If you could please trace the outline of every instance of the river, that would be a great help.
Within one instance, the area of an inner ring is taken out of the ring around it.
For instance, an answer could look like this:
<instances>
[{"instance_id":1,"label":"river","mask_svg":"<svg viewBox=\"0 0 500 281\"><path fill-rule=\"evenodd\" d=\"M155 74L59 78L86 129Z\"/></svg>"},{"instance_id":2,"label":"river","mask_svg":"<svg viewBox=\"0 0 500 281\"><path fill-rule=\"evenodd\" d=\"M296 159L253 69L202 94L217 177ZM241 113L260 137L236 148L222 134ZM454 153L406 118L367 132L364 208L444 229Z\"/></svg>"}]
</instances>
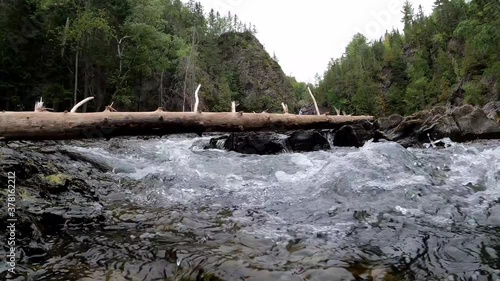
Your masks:
<instances>
[{"instance_id":1,"label":"river","mask_svg":"<svg viewBox=\"0 0 500 281\"><path fill-rule=\"evenodd\" d=\"M496 141L468 144L446 142L446 147L404 148L392 142L368 143L362 148L335 148L331 150L305 153L286 153L268 156L244 155L215 149L203 150L208 138L171 137L166 139L141 140L133 139L114 141L108 145L72 146L68 148L99 159L114 167L113 177L121 183L121 192L110 192L102 202L111 220L105 227L92 231L68 226L75 239L54 238L54 258L37 267L40 280L171 280L500 280L500 143ZM137 180L130 184L129 178Z\"/></svg>"}]
</instances>

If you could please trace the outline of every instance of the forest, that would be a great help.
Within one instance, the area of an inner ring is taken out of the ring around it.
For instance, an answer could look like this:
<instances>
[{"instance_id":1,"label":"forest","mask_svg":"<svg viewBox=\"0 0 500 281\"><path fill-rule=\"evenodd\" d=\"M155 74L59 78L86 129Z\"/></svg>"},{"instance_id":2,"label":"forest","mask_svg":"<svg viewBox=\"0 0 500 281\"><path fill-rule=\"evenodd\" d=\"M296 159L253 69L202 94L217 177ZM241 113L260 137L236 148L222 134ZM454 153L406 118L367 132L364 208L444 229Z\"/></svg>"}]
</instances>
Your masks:
<instances>
[{"instance_id":1,"label":"forest","mask_svg":"<svg viewBox=\"0 0 500 281\"><path fill-rule=\"evenodd\" d=\"M194 105L193 93L199 83L203 85L202 110L215 111L229 111L232 99L240 102L240 109L247 111L268 110L279 110L281 102L289 104L291 110L297 112L300 107L311 105L306 84L284 74L275 56L269 56L255 38L257 31L254 25L242 22L237 15L222 15L215 10L205 11L202 5L194 0L184 3L179 0L10 0L0 2L0 110L33 110L34 102L43 98L49 108L58 111L66 110L83 98L92 96L96 99L83 106L83 111L103 110L105 106L112 103L119 110L138 111L153 110L160 106L170 111L190 111ZM459 105L465 103L476 105L499 99L500 61L500 5L498 0L436 0L432 14L424 15L421 7L414 7L409 1L405 2L402 14L404 30L387 31L379 40L371 41L361 34L356 34L346 48L343 56L330 61L328 68L312 87L321 106L333 112L335 107L352 114L388 115L393 113L408 114L436 105ZM228 56L228 51L237 52L242 49L255 51L238 58ZM264 67L266 72L249 70L240 66L244 63L254 67ZM324 26L325 30L336 32L334 28ZM273 79L269 84L260 83L266 79Z\"/></svg>"},{"instance_id":2,"label":"forest","mask_svg":"<svg viewBox=\"0 0 500 281\"><path fill-rule=\"evenodd\" d=\"M212 89L204 105L214 111L220 111L219 104L231 105L230 76L218 51L218 39L223 34L234 32L256 34L255 26L240 21L236 15L221 15L215 11L205 12L201 4L191 1L184 3L178 0L13 0L0 2L0 108L10 110L33 110L34 102L42 97L48 107L56 111L66 110L83 98L94 96L95 100L84 105L83 111L103 110L106 105L113 103L116 108L133 111L153 110L160 106L170 110L187 111L192 109L194 91L200 82L205 88L216 85L218 89Z\"/></svg>"},{"instance_id":3,"label":"forest","mask_svg":"<svg viewBox=\"0 0 500 281\"><path fill-rule=\"evenodd\" d=\"M349 112L371 114L382 116L395 113L410 114L437 105L453 106L468 104L481 106L490 101L499 101L500 77L500 2L496 0L435 0L432 14L425 16L421 6L415 8L409 1L405 1L402 15L404 30L395 30L388 32L378 40L371 42L361 34L356 34L346 48L343 57L330 60L328 68L319 82L316 91L323 106L342 108Z\"/></svg>"}]
</instances>

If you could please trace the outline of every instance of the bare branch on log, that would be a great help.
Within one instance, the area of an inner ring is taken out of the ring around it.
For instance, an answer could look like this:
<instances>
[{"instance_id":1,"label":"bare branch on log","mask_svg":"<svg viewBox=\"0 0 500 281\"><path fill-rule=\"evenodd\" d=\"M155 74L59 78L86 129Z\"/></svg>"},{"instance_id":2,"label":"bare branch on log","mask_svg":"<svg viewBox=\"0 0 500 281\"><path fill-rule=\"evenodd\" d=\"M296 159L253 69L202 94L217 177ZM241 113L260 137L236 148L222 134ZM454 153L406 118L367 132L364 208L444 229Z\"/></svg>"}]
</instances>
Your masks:
<instances>
[{"instance_id":1,"label":"bare branch on log","mask_svg":"<svg viewBox=\"0 0 500 281\"><path fill-rule=\"evenodd\" d=\"M236 111L236 107L239 105L234 101L232 101L231 106L231 112L235 113Z\"/></svg>"},{"instance_id":2,"label":"bare branch on log","mask_svg":"<svg viewBox=\"0 0 500 281\"><path fill-rule=\"evenodd\" d=\"M94 99L94 97L89 97L85 99L76 104L71 110L70 112L73 113L75 113L79 107L86 103L87 102Z\"/></svg>"},{"instance_id":3,"label":"bare branch on log","mask_svg":"<svg viewBox=\"0 0 500 281\"><path fill-rule=\"evenodd\" d=\"M339 108L338 110L335 106L333 106L336 112L337 117L338 116L341 115L340 112Z\"/></svg>"},{"instance_id":4,"label":"bare branch on log","mask_svg":"<svg viewBox=\"0 0 500 281\"><path fill-rule=\"evenodd\" d=\"M34 108L34 112L42 112L46 111L46 107L45 109L44 104L42 97L41 97L39 102L36 102Z\"/></svg>"},{"instance_id":5,"label":"bare branch on log","mask_svg":"<svg viewBox=\"0 0 500 281\"><path fill-rule=\"evenodd\" d=\"M308 86L308 89L309 93L313 100L315 107L315 108L317 115L320 115L320 112L315 98L312 92Z\"/></svg>"},{"instance_id":6,"label":"bare branch on log","mask_svg":"<svg viewBox=\"0 0 500 281\"><path fill-rule=\"evenodd\" d=\"M286 104L282 103L281 104L282 106L285 114L286 114L290 113L288 111L288 106Z\"/></svg>"},{"instance_id":7,"label":"bare branch on log","mask_svg":"<svg viewBox=\"0 0 500 281\"><path fill-rule=\"evenodd\" d=\"M194 107L193 112L198 112L199 100L199 96L198 94L201 87L201 84L199 84L195 92L195 103Z\"/></svg>"},{"instance_id":8,"label":"bare branch on log","mask_svg":"<svg viewBox=\"0 0 500 281\"><path fill-rule=\"evenodd\" d=\"M117 112L117 110L112 107L114 103L113 101L110 105L106 106L104 112Z\"/></svg>"}]
</instances>

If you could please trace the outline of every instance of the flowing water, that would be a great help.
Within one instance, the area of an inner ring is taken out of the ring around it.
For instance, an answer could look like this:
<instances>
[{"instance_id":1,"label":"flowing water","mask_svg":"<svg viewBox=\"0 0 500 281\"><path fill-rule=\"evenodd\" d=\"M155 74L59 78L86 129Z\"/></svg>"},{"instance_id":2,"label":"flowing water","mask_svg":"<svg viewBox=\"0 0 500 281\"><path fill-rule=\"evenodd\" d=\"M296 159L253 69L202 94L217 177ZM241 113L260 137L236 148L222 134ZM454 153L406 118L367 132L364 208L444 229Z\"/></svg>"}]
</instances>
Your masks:
<instances>
[{"instance_id":1,"label":"flowing water","mask_svg":"<svg viewBox=\"0 0 500 281\"><path fill-rule=\"evenodd\" d=\"M487 142L479 144L461 144L449 143L443 148L404 148L394 142L370 143L361 148L337 148L327 151L304 153L287 153L270 156L245 155L219 150L202 150L209 138L190 138L177 137L149 141L135 139L112 142L110 146L70 147L81 153L97 157L115 168L113 176L122 183L122 191L109 194L105 208L112 221L100 230L73 229L75 240L54 239L53 243L58 251L54 258L37 266L40 280L316 280L500 280L500 142Z\"/></svg>"}]
</instances>

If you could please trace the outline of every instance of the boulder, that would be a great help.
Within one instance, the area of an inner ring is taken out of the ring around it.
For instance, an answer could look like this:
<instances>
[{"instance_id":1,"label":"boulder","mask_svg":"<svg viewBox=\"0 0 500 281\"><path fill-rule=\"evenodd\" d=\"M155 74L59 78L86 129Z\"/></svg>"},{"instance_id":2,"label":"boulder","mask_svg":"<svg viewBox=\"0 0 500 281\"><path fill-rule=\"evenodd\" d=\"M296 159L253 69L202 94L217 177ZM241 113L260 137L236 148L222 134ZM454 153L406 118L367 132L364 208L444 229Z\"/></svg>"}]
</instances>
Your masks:
<instances>
[{"instance_id":1,"label":"boulder","mask_svg":"<svg viewBox=\"0 0 500 281\"><path fill-rule=\"evenodd\" d=\"M391 141L395 141L405 147L408 147L418 143L419 139L417 132L428 119L431 115L431 111L421 111L406 117L395 127L391 129L379 129L378 134L381 134L380 138L382 138Z\"/></svg>"},{"instance_id":2,"label":"boulder","mask_svg":"<svg viewBox=\"0 0 500 281\"><path fill-rule=\"evenodd\" d=\"M365 122L361 124L347 125L344 126L335 133L334 142L334 146L349 147L353 146L355 147L359 147L363 146L365 142L375 137L375 133L374 126L369 122Z\"/></svg>"},{"instance_id":3,"label":"boulder","mask_svg":"<svg viewBox=\"0 0 500 281\"><path fill-rule=\"evenodd\" d=\"M471 113L474 111L474 106L470 105L462 105L464 106L457 107L452 110L451 115L455 120L459 120L458 119Z\"/></svg>"},{"instance_id":4,"label":"boulder","mask_svg":"<svg viewBox=\"0 0 500 281\"><path fill-rule=\"evenodd\" d=\"M430 122L422 127L422 129L418 132L419 140L422 141L433 140L437 140L445 138L449 138L453 140L457 140L461 137L461 133L460 129L452 116L446 115L439 115Z\"/></svg>"},{"instance_id":5,"label":"boulder","mask_svg":"<svg viewBox=\"0 0 500 281\"><path fill-rule=\"evenodd\" d=\"M498 124L500 121L500 101L493 101L495 102L490 102L483 107L483 111L484 111L487 117L497 122Z\"/></svg>"},{"instance_id":6,"label":"boulder","mask_svg":"<svg viewBox=\"0 0 500 281\"><path fill-rule=\"evenodd\" d=\"M376 122L378 129L376 135L381 135L381 138L397 142L406 147L414 145L421 142L426 142L433 141L445 138L449 138L453 141L461 142L479 139L500 138L500 125L493 119L489 118L483 109L475 107L471 105L464 105L451 110L442 106L438 106L431 109L421 111L404 118L400 122L398 116L381 118ZM496 104L489 104L487 108L492 116L496 108Z\"/></svg>"},{"instance_id":7,"label":"boulder","mask_svg":"<svg viewBox=\"0 0 500 281\"><path fill-rule=\"evenodd\" d=\"M261 155L272 154L277 154L282 152L286 150L285 142L286 136L270 132L245 132L243 133L233 133L225 140L224 145L224 149L244 154L257 154Z\"/></svg>"},{"instance_id":8,"label":"boulder","mask_svg":"<svg viewBox=\"0 0 500 281\"><path fill-rule=\"evenodd\" d=\"M225 144L229 137L230 136L226 135L224 136L214 137L210 139L208 145L205 146L204 149L225 149Z\"/></svg>"},{"instance_id":9,"label":"boulder","mask_svg":"<svg viewBox=\"0 0 500 281\"><path fill-rule=\"evenodd\" d=\"M461 117L455 118L456 123L460 129L462 136L465 140L481 139L494 138L500 138L500 125L495 121L487 117L484 111L480 108L475 108L472 112L466 115Z\"/></svg>"},{"instance_id":10,"label":"boulder","mask_svg":"<svg viewBox=\"0 0 500 281\"><path fill-rule=\"evenodd\" d=\"M310 130L306 131L298 131L293 133L287 138L286 143L287 147L291 150L295 152L301 152L321 150L330 149L330 145L327 139L322 135L318 132L314 130Z\"/></svg>"}]
</instances>

